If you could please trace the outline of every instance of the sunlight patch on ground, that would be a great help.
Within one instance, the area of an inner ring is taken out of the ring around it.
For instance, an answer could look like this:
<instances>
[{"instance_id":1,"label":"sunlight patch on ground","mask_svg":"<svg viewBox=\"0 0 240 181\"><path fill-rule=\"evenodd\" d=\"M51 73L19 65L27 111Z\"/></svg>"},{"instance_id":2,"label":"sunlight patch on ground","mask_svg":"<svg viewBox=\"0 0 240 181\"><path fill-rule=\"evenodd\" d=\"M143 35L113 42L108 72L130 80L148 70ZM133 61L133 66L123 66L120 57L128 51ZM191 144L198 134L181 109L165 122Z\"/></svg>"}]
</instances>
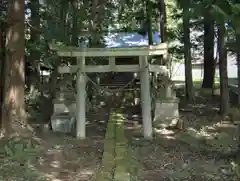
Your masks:
<instances>
[{"instance_id":1,"label":"sunlight patch on ground","mask_svg":"<svg viewBox=\"0 0 240 181\"><path fill-rule=\"evenodd\" d=\"M194 128L188 128L187 131L188 134L193 137L197 139L204 139L202 138L207 139L213 139L215 135L215 133L213 134L211 134L207 132L202 128L199 130L198 130Z\"/></svg>"},{"instance_id":2,"label":"sunlight patch on ground","mask_svg":"<svg viewBox=\"0 0 240 181\"><path fill-rule=\"evenodd\" d=\"M160 129L156 129L155 127L154 131L156 135L160 135L167 139L175 139L175 137L173 136L175 132L174 131L165 129L166 128Z\"/></svg>"},{"instance_id":3,"label":"sunlight patch on ground","mask_svg":"<svg viewBox=\"0 0 240 181\"><path fill-rule=\"evenodd\" d=\"M211 124L213 125L208 125L202 126L198 129L191 127L186 128L185 132L183 132L177 135L176 138L194 147L205 150L223 152L227 152L231 149L235 149L234 148L237 144L237 139L236 137L237 133L235 128L233 127L224 127L228 129L223 129L219 130L220 126L220 124ZM235 137L234 135L235 132Z\"/></svg>"},{"instance_id":4,"label":"sunlight patch on ground","mask_svg":"<svg viewBox=\"0 0 240 181\"><path fill-rule=\"evenodd\" d=\"M51 181L56 180L60 180L56 178L58 176L58 172L50 172L52 173L47 173L43 176L48 180Z\"/></svg>"},{"instance_id":5,"label":"sunlight patch on ground","mask_svg":"<svg viewBox=\"0 0 240 181\"><path fill-rule=\"evenodd\" d=\"M88 181L92 180L93 177L95 173L95 171L86 169L82 169L84 170L78 171L78 172L75 176L70 179L73 181L77 181L79 180L84 181Z\"/></svg>"},{"instance_id":6,"label":"sunlight patch on ground","mask_svg":"<svg viewBox=\"0 0 240 181\"><path fill-rule=\"evenodd\" d=\"M61 162L57 160L55 160L51 162L50 165L51 167L56 168L60 168L61 166Z\"/></svg>"},{"instance_id":7,"label":"sunlight patch on ground","mask_svg":"<svg viewBox=\"0 0 240 181\"><path fill-rule=\"evenodd\" d=\"M56 153L60 153L64 150L60 149L60 147L61 146L57 145L55 146L53 147L55 148L48 149L46 153L48 155L55 154Z\"/></svg>"}]
</instances>

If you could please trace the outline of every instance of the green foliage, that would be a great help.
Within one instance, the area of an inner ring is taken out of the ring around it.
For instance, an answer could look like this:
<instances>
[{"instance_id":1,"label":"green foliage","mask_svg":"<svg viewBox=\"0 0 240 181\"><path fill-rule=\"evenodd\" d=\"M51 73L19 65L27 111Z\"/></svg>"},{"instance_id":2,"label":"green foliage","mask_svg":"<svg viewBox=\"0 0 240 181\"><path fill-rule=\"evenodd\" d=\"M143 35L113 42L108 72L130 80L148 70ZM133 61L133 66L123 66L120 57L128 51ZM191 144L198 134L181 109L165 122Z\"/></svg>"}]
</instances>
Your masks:
<instances>
[{"instance_id":1,"label":"green foliage","mask_svg":"<svg viewBox=\"0 0 240 181\"><path fill-rule=\"evenodd\" d=\"M35 143L31 140L18 137L14 137L4 140L0 140L0 146L1 144L0 153L0 180L7 180L30 181L34 180L38 181L42 181L44 180L41 174L36 168L31 165L36 161L37 155L39 155L39 151L37 150L36 143Z\"/></svg>"},{"instance_id":2,"label":"green foliage","mask_svg":"<svg viewBox=\"0 0 240 181\"><path fill-rule=\"evenodd\" d=\"M33 158L37 152L37 151L33 143L32 144L32 140L23 140L17 137L13 137L13 138L8 139L6 145L5 143L4 148L5 158L9 159L7 160L12 160L21 163L25 163Z\"/></svg>"},{"instance_id":3,"label":"green foliage","mask_svg":"<svg viewBox=\"0 0 240 181\"><path fill-rule=\"evenodd\" d=\"M41 94L37 89L33 89L33 90L28 92L28 93L25 97L25 101L27 106L26 109L27 112L30 119L38 120L38 122L40 118L41 120L41 114L40 116L41 112L40 107L42 101L41 97L42 98Z\"/></svg>"}]
</instances>

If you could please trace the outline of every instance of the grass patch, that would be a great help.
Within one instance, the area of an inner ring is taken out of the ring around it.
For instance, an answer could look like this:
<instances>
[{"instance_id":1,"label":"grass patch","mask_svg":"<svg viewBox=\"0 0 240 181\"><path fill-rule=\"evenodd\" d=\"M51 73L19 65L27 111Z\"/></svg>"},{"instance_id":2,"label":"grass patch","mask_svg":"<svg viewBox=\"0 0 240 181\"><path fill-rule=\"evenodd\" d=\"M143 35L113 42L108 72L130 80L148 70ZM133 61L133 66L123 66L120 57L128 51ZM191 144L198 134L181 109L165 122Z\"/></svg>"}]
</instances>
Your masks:
<instances>
[{"instance_id":1,"label":"grass patch","mask_svg":"<svg viewBox=\"0 0 240 181\"><path fill-rule=\"evenodd\" d=\"M125 136L124 125L124 118L122 114L116 113L117 111L112 110L110 116L107 127L104 145L104 151L102 160L102 164L101 168L98 173L97 177L97 181L109 180L114 181L128 181L132 180L130 174L133 170L134 169L130 169L135 165L133 165L131 153L128 141Z\"/></svg>"},{"instance_id":2,"label":"grass patch","mask_svg":"<svg viewBox=\"0 0 240 181\"><path fill-rule=\"evenodd\" d=\"M36 144L30 139L25 139L18 137L12 137L12 138L0 140L0 180L5 181L5 180L18 181L43 181L44 179L41 172L33 165L36 161L39 154L39 152Z\"/></svg>"}]
</instances>

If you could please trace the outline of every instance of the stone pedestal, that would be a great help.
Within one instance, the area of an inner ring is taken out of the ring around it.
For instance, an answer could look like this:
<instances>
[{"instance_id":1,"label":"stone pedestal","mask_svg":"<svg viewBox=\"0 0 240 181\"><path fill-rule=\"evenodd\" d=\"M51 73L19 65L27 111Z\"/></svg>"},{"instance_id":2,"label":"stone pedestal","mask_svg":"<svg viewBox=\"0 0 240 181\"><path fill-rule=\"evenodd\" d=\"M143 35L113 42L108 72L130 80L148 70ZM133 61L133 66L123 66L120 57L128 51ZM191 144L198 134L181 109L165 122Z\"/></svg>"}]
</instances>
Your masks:
<instances>
[{"instance_id":1,"label":"stone pedestal","mask_svg":"<svg viewBox=\"0 0 240 181\"><path fill-rule=\"evenodd\" d=\"M76 103L68 103L68 104L63 101L55 100L54 103L54 112L51 118L51 124L54 132L59 132L68 133L73 132L73 128L75 128L76 112Z\"/></svg>"},{"instance_id":2,"label":"stone pedestal","mask_svg":"<svg viewBox=\"0 0 240 181\"><path fill-rule=\"evenodd\" d=\"M166 82L165 87L160 88L159 93L159 94L155 103L155 114L153 122L154 122L154 126L159 127L166 127L172 124L175 119L176 121L179 117L179 100L176 96L176 92L174 91L172 86L170 83L167 83Z\"/></svg>"},{"instance_id":3,"label":"stone pedestal","mask_svg":"<svg viewBox=\"0 0 240 181\"><path fill-rule=\"evenodd\" d=\"M51 118L51 123L53 131L56 132L71 133L74 131L76 122L76 98L74 89L71 85L71 81L65 80L61 80L59 84L60 86L59 90L56 94L56 98L54 101L54 110L53 114Z\"/></svg>"},{"instance_id":4,"label":"stone pedestal","mask_svg":"<svg viewBox=\"0 0 240 181\"><path fill-rule=\"evenodd\" d=\"M174 119L178 119L179 117L179 102L178 98L173 99L172 98L170 99L159 100L157 102L156 100L154 122L154 126L157 126L166 127L170 125Z\"/></svg>"},{"instance_id":5,"label":"stone pedestal","mask_svg":"<svg viewBox=\"0 0 240 181\"><path fill-rule=\"evenodd\" d=\"M51 122L52 128L54 132L71 133L73 133L75 129L75 117L72 116L66 113L67 114L63 114L53 115L51 118Z\"/></svg>"}]
</instances>

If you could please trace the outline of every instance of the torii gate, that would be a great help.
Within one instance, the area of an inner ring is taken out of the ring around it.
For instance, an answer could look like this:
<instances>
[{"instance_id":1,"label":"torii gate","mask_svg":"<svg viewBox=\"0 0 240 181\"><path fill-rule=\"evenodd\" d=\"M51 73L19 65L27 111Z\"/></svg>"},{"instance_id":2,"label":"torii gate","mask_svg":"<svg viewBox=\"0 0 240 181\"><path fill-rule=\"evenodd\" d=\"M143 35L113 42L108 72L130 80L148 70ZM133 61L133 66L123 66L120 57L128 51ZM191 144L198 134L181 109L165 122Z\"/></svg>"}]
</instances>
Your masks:
<instances>
[{"instance_id":1,"label":"torii gate","mask_svg":"<svg viewBox=\"0 0 240 181\"><path fill-rule=\"evenodd\" d=\"M58 56L65 57L77 57L77 65L69 66L62 66L58 68L59 73L63 74L66 73L72 73L77 71L77 91L76 106L77 110L76 117L77 121L76 132L76 136L79 138L84 139L86 135L86 109L85 111L86 103L86 80L85 73L102 72L140 72L141 93L141 97L144 137L147 138L152 138L152 126L151 105L150 82L150 72L168 73L167 66L164 66L149 64L148 57L154 55L167 55L167 44L163 43L158 45L137 47L119 48L84 48L65 46L56 45L55 43L50 44L50 49L56 51ZM135 65L116 65L115 57L123 57L126 56L139 57L139 63ZM85 57L108 57L109 61L108 65L86 65Z\"/></svg>"}]
</instances>

